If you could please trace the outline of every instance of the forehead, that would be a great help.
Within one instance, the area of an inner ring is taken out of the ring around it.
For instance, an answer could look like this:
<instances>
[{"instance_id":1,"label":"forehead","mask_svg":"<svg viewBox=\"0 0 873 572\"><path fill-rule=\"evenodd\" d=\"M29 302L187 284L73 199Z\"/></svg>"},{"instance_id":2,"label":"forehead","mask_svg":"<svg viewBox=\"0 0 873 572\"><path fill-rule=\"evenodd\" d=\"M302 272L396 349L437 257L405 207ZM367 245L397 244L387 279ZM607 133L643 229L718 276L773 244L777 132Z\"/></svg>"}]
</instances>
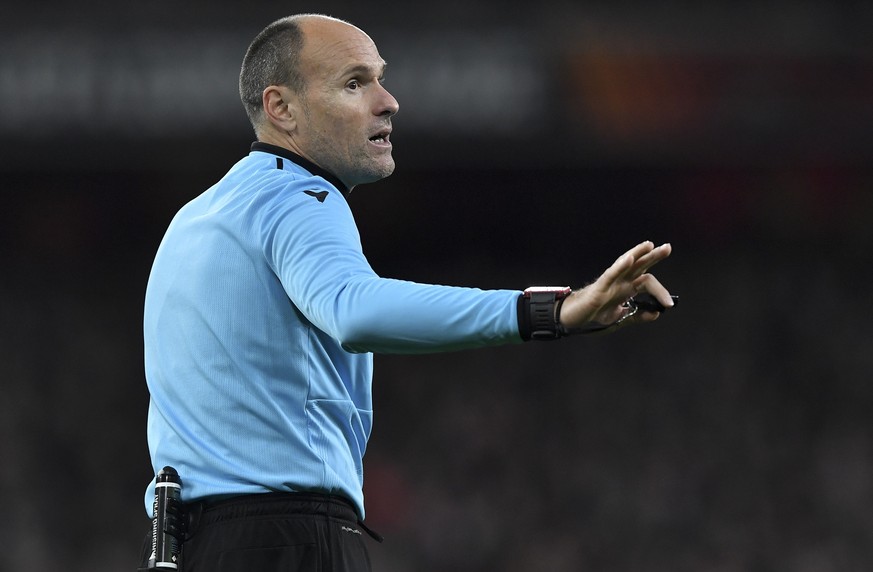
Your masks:
<instances>
[{"instance_id":1,"label":"forehead","mask_svg":"<svg viewBox=\"0 0 873 572\"><path fill-rule=\"evenodd\" d=\"M316 19L305 22L302 28L304 35L304 42L301 54L301 66L307 76L321 77L325 79L342 74L347 70L362 67L371 68L378 75L385 64L372 40L364 32L353 26L340 22Z\"/></svg>"}]
</instances>

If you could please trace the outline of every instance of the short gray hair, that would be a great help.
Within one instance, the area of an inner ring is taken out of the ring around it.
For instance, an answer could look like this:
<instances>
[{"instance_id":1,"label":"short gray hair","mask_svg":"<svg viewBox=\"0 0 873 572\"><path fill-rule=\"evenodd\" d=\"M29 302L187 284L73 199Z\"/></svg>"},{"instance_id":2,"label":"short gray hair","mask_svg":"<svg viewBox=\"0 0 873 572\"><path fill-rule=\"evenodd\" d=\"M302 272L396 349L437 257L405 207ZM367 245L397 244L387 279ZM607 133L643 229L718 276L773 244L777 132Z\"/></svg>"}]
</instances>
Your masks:
<instances>
[{"instance_id":1,"label":"short gray hair","mask_svg":"<svg viewBox=\"0 0 873 572\"><path fill-rule=\"evenodd\" d=\"M248 48L243 61L239 78L239 89L240 97L249 119L256 131L263 120L263 106L262 95L267 86L280 85L289 87L298 93L303 93L305 86L305 80L299 69L300 54L304 40L299 21L304 15L295 15L280 19L270 24L256 36Z\"/></svg>"}]
</instances>

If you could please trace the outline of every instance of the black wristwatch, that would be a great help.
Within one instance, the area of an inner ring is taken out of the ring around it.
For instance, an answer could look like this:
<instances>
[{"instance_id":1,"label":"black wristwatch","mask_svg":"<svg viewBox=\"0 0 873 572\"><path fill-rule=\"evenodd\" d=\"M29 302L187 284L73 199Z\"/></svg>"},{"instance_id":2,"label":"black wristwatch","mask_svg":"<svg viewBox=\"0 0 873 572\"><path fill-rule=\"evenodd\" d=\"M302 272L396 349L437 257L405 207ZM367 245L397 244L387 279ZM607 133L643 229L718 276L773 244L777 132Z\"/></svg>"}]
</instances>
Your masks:
<instances>
[{"instance_id":1,"label":"black wristwatch","mask_svg":"<svg viewBox=\"0 0 873 572\"><path fill-rule=\"evenodd\" d=\"M572 290L570 287L539 286L526 288L523 293L523 310L526 314L530 340L552 340L560 338L563 334L563 330L556 319L555 310L557 304L571 294Z\"/></svg>"}]
</instances>

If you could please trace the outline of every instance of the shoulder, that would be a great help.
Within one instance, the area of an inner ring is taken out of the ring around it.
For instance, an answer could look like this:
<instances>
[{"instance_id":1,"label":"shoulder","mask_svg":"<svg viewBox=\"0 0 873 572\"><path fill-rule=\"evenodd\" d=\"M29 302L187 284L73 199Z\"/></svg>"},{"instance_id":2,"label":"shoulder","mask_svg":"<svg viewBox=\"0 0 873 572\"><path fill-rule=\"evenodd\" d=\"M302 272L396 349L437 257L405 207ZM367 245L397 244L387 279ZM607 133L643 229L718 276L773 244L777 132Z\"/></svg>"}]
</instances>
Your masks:
<instances>
[{"instance_id":1,"label":"shoulder","mask_svg":"<svg viewBox=\"0 0 873 572\"><path fill-rule=\"evenodd\" d=\"M223 197L226 206L254 215L258 213L278 211L308 210L319 207L331 209L339 208L348 209L347 204L341 192L327 180L311 173L287 160L264 153L253 153L238 162L213 189L216 198Z\"/></svg>"},{"instance_id":2,"label":"shoulder","mask_svg":"<svg viewBox=\"0 0 873 572\"><path fill-rule=\"evenodd\" d=\"M267 153L259 152L254 152L244 159L246 169L254 175L253 179L257 182L252 189L274 199L299 201L305 204L325 204L330 202L339 202L345 204L345 198L340 190L333 184L322 176L312 173L303 167L285 158Z\"/></svg>"}]
</instances>

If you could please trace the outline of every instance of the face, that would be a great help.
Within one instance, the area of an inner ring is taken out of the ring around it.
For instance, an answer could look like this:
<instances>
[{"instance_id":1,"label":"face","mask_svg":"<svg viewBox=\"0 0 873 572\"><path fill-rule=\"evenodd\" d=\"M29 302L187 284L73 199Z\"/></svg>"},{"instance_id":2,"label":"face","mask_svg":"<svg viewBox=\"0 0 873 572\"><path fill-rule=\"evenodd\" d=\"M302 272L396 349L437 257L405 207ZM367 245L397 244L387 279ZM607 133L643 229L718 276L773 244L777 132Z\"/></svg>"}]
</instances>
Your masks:
<instances>
[{"instance_id":1,"label":"face","mask_svg":"<svg viewBox=\"0 0 873 572\"><path fill-rule=\"evenodd\" d=\"M371 39L358 29L343 23L329 20L313 19L303 23L304 43L300 64L306 83L305 92L300 96L296 128L291 134L293 145L301 155L335 175L350 188L358 184L376 181L391 174L394 168L390 138L392 117L398 110L398 103L383 86L385 64Z\"/></svg>"}]
</instances>

